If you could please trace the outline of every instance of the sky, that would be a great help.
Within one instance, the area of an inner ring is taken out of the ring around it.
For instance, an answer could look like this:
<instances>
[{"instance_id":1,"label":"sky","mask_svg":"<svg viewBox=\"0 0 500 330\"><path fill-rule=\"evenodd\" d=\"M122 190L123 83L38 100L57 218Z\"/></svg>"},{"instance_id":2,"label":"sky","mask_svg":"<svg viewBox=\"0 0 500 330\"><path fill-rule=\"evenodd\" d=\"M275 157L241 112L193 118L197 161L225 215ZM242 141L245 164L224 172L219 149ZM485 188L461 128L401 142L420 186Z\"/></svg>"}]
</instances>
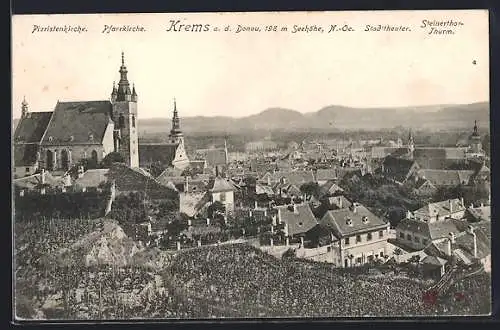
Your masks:
<instances>
[{"instance_id":1,"label":"sky","mask_svg":"<svg viewBox=\"0 0 500 330\"><path fill-rule=\"evenodd\" d=\"M260 13L153 14L85 15L26 15L13 17L12 28L13 118L20 117L22 100L25 96L31 111L51 111L58 101L101 100L110 98L113 81L118 82L121 51L125 53L129 81L135 84L138 95L139 118L170 117L174 97L181 117L221 115L239 117L255 114L272 107L290 108L304 113L315 111L331 104L355 107L384 107L441 104L464 104L489 100L489 70L488 15L486 11L401 11L396 12ZM222 27L229 25L234 29L239 24L247 26L288 25L289 32L167 32L169 21L178 19L187 24L209 24ZM444 21L451 19L465 23L452 35L428 35L429 28L420 28L423 19ZM32 32L34 26L65 26L85 25L86 33ZM409 25L411 32L364 32L365 24ZM105 25L125 25L142 25L147 32L121 32L101 33ZM294 25L307 25L323 26L325 33L290 33ZM330 24L348 24L356 31L328 33Z\"/></svg>"}]
</instances>

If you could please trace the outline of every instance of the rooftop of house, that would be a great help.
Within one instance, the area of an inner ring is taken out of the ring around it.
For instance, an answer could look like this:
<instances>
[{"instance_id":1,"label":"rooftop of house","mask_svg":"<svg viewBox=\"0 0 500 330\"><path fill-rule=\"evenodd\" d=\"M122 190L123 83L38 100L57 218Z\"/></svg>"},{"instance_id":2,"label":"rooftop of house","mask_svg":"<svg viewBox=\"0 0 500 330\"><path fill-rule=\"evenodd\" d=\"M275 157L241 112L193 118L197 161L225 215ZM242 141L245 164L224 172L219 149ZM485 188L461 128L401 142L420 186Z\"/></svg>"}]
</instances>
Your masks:
<instances>
[{"instance_id":1,"label":"rooftop of house","mask_svg":"<svg viewBox=\"0 0 500 330\"><path fill-rule=\"evenodd\" d=\"M281 220L288 228L288 234L291 236L303 234L315 227L318 223L311 209L307 203L303 203L301 204L287 205L275 207L278 211L278 216Z\"/></svg>"},{"instance_id":2,"label":"rooftop of house","mask_svg":"<svg viewBox=\"0 0 500 330\"><path fill-rule=\"evenodd\" d=\"M211 179L208 185L208 189L212 192L214 193L219 192L224 192L233 191L236 189L235 188L227 179L219 177L214 177L216 178Z\"/></svg>"},{"instance_id":3,"label":"rooftop of house","mask_svg":"<svg viewBox=\"0 0 500 330\"><path fill-rule=\"evenodd\" d=\"M464 211L466 208L462 201L459 199L449 199L451 200L439 201L441 202L430 203L423 207L413 212L416 216L433 217L437 215L441 216L446 215L452 214L458 212Z\"/></svg>"},{"instance_id":4,"label":"rooftop of house","mask_svg":"<svg viewBox=\"0 0 500 330\"><path fill-rule=\"evenodd\" d=\"M334 234L339 236L340 238L361 232L380 229L387 227L387 223L375 215L362 205L357 204L356 208L354 205L350 208L343 208L335 210L328 210L320 221L324 225L333 229Z\"/></svg>"},{"instance_id":5,"label":"rooftop of house","mask_svg":"<svg viewBox=\"0 0 500 330\"><path fill-rule=\"evenodd\" d=\"M396 230L399 231L414 233L432 240L448 237L450 232L455 234L459 232L459 230L456 225L454 219L447 219L442 221L436 222L425 222L417 220L411 219L404 219L397 225Z\"/></svg>"},{"instance_id":6,"label":"rooftop of house","mask_svg":"<svg viewBox=\"0 0 500 330\"><path fill-rule=\"evenodd\" d=\"M109 169L90 169L86 171L85 171L82 176L78 178L74 181L74 185L87 188L92 187L98 187L102 182L106 182L107 180L107 174L109 171Z\"/></svg>"},{"instance_id":7,"label":"rooftop of house","mask_svg":"<svg viewBox=\"0 0 500 330\"><path fill-rule=\"evenodd\" d=\"M175 158L178 146L178 143L139 143L139 161L142 166L146 166L154 162L159 162L166 166L170 166Z\"/></svg>"},{"instance_id":8,"label":"rooftop of house","mask_svg":"<svg viewBox=\"0 0 500 330\"><path fill-rule=\"evenodd\" d=\"M13 184L17 187L22 189L26 189L30 190L38 188L42 183L42 173L36 174L20 178L13 180ZM58 187L63 185L63 180L53 177L49 172L44 172L45 180L45 184L52 187Z\"/></svg>"},{"instance_id":9,"label":"rooftop of house","mask_svg":"<svg viewBox=\"0 0 500 330\"><path fill-rule=\"evenodd\" d=\"M468 184L476 172L472 170L451 170L429 169L422 169L418 171L418 175L422 178L429 180L432 184L437 186L444 185L451 185Z\"/></svg>"}]
</instances>

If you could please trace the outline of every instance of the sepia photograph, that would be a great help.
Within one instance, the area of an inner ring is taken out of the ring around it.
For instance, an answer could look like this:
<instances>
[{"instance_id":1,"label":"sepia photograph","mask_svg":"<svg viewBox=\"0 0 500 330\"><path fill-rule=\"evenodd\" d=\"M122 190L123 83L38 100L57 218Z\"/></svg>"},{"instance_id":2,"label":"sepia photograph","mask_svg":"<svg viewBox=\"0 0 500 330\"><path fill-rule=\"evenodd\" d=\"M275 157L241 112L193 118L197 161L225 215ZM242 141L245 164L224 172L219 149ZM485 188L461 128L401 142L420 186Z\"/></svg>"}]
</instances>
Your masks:
<instances>
[{"instance_id":1,"label":"sepia photograph","mask_svg":"<svg viewBox=\"0 0 500 330\"><path fill-rule=\"evenodd\" d=\"M12 284L13 321L80 321L277 319L412 318L491 315L490 62L488 10L416 10L410 11L376 11L13 15L12 20Z\"/></svg>"}]
</instances>

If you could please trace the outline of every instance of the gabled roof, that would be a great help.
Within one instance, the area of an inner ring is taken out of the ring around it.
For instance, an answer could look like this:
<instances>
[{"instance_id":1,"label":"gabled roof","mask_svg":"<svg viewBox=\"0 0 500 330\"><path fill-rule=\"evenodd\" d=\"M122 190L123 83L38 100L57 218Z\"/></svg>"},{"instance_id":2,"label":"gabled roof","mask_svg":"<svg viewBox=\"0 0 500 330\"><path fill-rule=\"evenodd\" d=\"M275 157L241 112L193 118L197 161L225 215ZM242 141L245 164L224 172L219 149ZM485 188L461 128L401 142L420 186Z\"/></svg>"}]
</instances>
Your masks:
<instances>
[{"instance_id":1,"label":"gabled roof","mask_svg":"<svg viewBox=\"0 0 500 330\"><path fill-rule=\"evenodd\" d=\"M446 264L447 262L448 261L444 259L436 256L427 255L422 261L422 263L428 265L432 266L436 266L440 267Z\"/></svg>"},{"instance_id":2,"label":"gabled roof","mask_svg":"<svg viewBox=\"0 0 500 330\"><path fill-rule=\"evenodd\" d=\"M384 166L384 174L389 177L390 177L399 182L404 182L407 178L410 173L410 171L413 167L418 166L416 162L412 160L402 158L398 158L391 156L387 156L384 160L383 164Z\"/></svg>"},{"instance_id":3,"label":"gabled roof","mask_svg":"<svg viewBox=\"0 0 500 330\"><path fill-rule=\"evenodd\" d=\"M269 196L275 195L273 189L269 186L265 185L257 184L255 188L257 196L258 195L262 194L266 194Z\"/></svg>"},{"instance_id":4,"label":"gabled roof","mask_svg":"<svg viewBox=\"0 0 500 330\"><path fill-rule=\"evenodd\" d=\"M107 180L107 174L109 171L109 169L90 169L85 172L84 172L82 177L78 178L74 181L74 185L76 185L82 187L98 187L102 182L106 182Z\"/></svg>"},{"instance_id":5,"label":"gabled roof","mask_svg":"<svg viewBox=\"0 0 500 330\"><path fill-rule=\"evenodd\" d=\"M23 189L36 189L41 183L41 173L17 179L13 181L14 186ZM63 186L63 181L53 177L49 172L45 172L45 183L52 187L58 187Z\"/></svg>"},{"instance_id":6,"label":"gabled roof","mask_svg":"<svg viewBox=\"0 0 500 330\"><path fill-rule=\"evenodd\" d=\"M40 143L49 123L52 116L53 112L31 112L26 116L21 118L16 128L13 139L14 143Z\"/></svg>"},{"instance_id":7,"label":"gabled roof","mask_svg":"<svg viewBox=\"0 0 500 330\"><path fill-rule=\"evenodd\" d=\"M154 162L159 162L165 166L171 166L173 161L175 158L178 146L178 143L140 143L138 147L139 149L139 162L143 165L150 164Z\"/></svg>"},{"instance_id":8,"label":"gabled roof","mask_svg":"<svg viewBox=\"0 0 500 330\"><path fill-rule=\"evenodd\" d=\"M470 170L451 170L429 169L423 169L418 171L418 175L430 181L433 185L440 186L447 185L451 185L468 184L471 178L474 174L474 171Z\"/></svg>"},{"instance_id":9,"label":"gabled roof","mask_svg":"<svg viewBox=\"0 0 500 330\"><path fill-rule=\"evenodd\" d=\"M453 219L449 219L441 221L433 222L427 222L411 219L404 219L397 225L396 229L399 231L404 231L416 234L418 234L431 240L449 237L450 232L457 234L459 231Z\"/></svg>"},{"instance_id":10,"label":"gabled roof","mask_svg":"<svg viewBox=\"0 0 500 330\"><path fill-rule=\"evenodd\" d=\"M474 249L473 236L467 232L463 232L457 235L455 241L455 247L460 249L464 253L466 257L470 259L474 258ZM481 259L491 254L491 241L484 232L480 229L475 229L476 240L477 246L477 258Z\"/></svg>"},{"instance_id":11,"label":"gabled roof","mask_svg":"<svg viewBox=\"0 0 500 330\"><path fill-rule=\"evenodd\" d=\"M345 197L343 196L333 196L335 197L331 197L327 198L328 205L330 208L331 209L338 209L347 208L351 207L353 203Z\"/></svg>"},{"instance_id":12,"label":"gabled roof","mask_svg":"<svg viewBox=\"0 0 500 330\"><path fill-rule=\"evenodd\" d=\"M113 123L111 118L112 110L112 105L110 101L83 101L79 102L58 102L55 109L42 140L42 145L75 144L102 144L103 137L109 124Z\"/></svg>"},{"instance_id":13,"label":"gabled roof","mask_svg":"<svg viewBox=\"0 0 500 330\"><path fill-rule=\"evenodd\" d=\"M489 206L482 206L484 207L468 208L466 212L467 212L466 216L472 220L475 221L491 221L491 207Z\"/></svg>"},{"instance_id":14,"label":"gabled roof","mask_svg":"<svg viewBox=\"0 0 500 330\"><path fill-rule=\"evenodd\" d=\"M379 218L362 205L358 205L355 212L350 208L345 208L327 211L319 223L331 227L335 234L340 238L364 231L380 229L387 227L386 222ZM367 223L362 222L364 217L367 217L368 221ZM351 221L351 225L347 224L349 219Z\"/></svg>"},{"instance_id":15,"label":"gabled roof","mask_svg":"<svg viewBox=\"0 0 500 330\"><path fill-rule=\"evenodd\" d=\"M282 178L286 178L287 183L289 183L297 186L300 188L301 185L305 183L313 182L315 181L314 176L314 174L312 170L308 170L310 171L293 171L281 174L277 174Z\"/></svg>"},{"instance_id":16,"label":"gabled roof","mask_svg":"<svg viewBox=\"0 0 500 330\"><path fill-rule=\"evenodd\" d=\"M219 177L215 177L215 178L211 180L208 187L211 192L221 192L234 191L235 189L233 185L227 180L223 178Z\"/></svg>"},{"instance_id":17,"label":"gabled roof","mask_svg":"<svg viewBox=\"0 0 500 330\"><path fill-rule=\"evenodd\" d=\"M343 189L339 186L332 180L330 180L320 187L320 191L322 196L335 194L336 193L340 193L344 192L344 189Z\"/></svg>"},{"instance_id":18,"label":"gabled roof","mask_svg":"<svg viewBox=\"0 0 500 330\"><path fill-rule=\"evenodd\" d=\"M305 204L297 204L295 205L297 212L292 211L293 206L286 205L277 207L278 215L283 223L288 226L288 234L292 236L299 234L303 234L315 227L317 225L317 221L308 204L304 203Z\"/></svg>"},{"instance_id":19,"label":"gabled roof","mask_svg":"<svg viewBox=\"0 0 500 330\"><path fill-rule=\"evenodd\" d=\"M205 192L198 193L179 193L180 212L185 214L190 217L193 217L199 213L203 208L210 200L209 195Z\"/></svg>"},{"instance_id":20,"label":"gabled roof","mask_svg":"<svg viewBox=\"0 0 500 330\"><path fill-rule=\"evenodd\" d=\"M465 207L460 199L453 199L432 203L430 203L423 207L413 212L416 215L431 217L435 217L437 215L444 216L449 215L456 212L464 211ZM450 203L451 205L451 211L450 208Z\"/></svg>"}]
</instances>

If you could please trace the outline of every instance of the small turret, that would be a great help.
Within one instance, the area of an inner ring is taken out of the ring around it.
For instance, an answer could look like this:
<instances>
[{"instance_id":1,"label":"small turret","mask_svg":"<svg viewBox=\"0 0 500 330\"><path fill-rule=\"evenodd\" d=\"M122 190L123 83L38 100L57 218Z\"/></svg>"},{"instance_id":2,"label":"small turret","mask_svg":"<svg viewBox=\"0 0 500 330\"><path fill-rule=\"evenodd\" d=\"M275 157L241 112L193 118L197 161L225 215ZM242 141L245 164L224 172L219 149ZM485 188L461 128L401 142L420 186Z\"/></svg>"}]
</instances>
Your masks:
<instances>
[{"instance_id":1,"label":"small turret","mask_svg":"<svg viewBox=\"0 0 500 330\"><path fill-rule=\"evenodd\" d=\"M135 87L135 84L133 84L132 93L131 101L133 102L137 102L137 95Z\"/></svg>"},{"instance_id":2,"label":"small turret","mask_svg":"<svg viewBox=\"0 0 500 330\"><path fill-rule=\"evenodd\" d=\"M28 104L25 97L23 97L23 100L21 104L22 116L23 118L28 116L29 114Z\"/></svg>"},{"instance_id":3,"label":"small turret","mask_svg":"<svg viewBox=\"0 0 500 330\"><path fill-rule=\"evenodd\" d=\"M113 82L113 87L111 95L111 100L112 102L116 101L117 97L117 90L115 82Z\"/></svg>"}]
</instances>

